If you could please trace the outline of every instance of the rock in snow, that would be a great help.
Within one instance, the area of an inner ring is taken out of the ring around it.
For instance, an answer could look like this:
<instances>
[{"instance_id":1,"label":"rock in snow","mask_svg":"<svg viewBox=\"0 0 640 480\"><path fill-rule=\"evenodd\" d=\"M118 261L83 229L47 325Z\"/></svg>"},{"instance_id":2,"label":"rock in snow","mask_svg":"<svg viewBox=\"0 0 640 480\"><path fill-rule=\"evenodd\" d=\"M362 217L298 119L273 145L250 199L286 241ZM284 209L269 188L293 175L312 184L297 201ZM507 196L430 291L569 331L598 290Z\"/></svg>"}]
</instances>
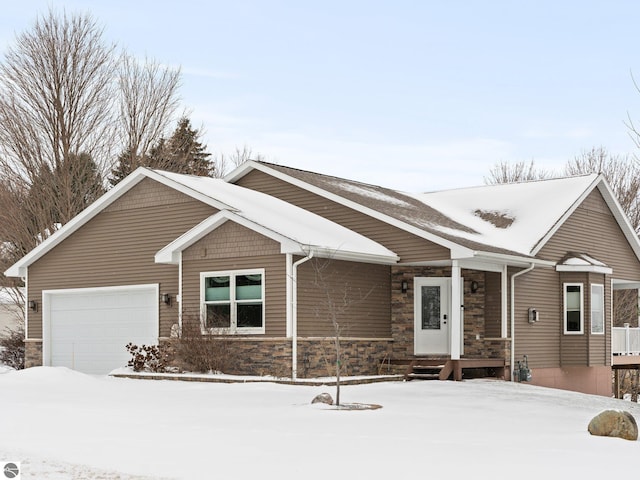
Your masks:
<instances>
[{"instance_id":1,"label":"rock in snow","mask_svg":"<svg viewBox=\"0 0 640 480\"><path fill-rule=\"evenodd\" d=\"M333 405L333 399L331 395L330 394L325 392L318 395L312 400L311 404L318 403L324 403L328 405Z\"/></svg>"},{"instance_id":2,"label":"rock in snow","mask_svg":"<svg viewBox=\"0 0 640 480\"><path fill-rule=\"evenodd\" d=\"M628 411L605 410L592 419L588 426L588 430L592 435L616 437L635 441L638 437L638 429L637 424L633 416Z\"/></svg>"}]
</instances>

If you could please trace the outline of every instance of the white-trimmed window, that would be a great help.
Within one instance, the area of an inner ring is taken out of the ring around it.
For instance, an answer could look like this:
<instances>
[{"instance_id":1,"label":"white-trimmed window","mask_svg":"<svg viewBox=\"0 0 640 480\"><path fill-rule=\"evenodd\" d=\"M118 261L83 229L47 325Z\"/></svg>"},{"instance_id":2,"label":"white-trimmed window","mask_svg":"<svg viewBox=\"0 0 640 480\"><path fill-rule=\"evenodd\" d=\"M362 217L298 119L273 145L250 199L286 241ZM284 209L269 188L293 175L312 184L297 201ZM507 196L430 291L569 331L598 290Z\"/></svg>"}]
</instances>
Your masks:
<instances>
[{"instance_id":1,"label":"white-trimmed window","mask_svg":"<svg viewBox=\"0 0 640 480\"><path fill-rule=\"evenodd\" d=\"M564 334L582 334L584 331L583 326L584 322L583 307L584 303L583 294L583 283L564 283Z\"/></svg>"},{"instance_id":2,"label":"white-trimmed window","mask_svg":"<svg viewBox=\"0 0 640 480\"><path fill-rule=\"evenodd\" d=\"M604 334L604 285L600 284L592 284L591 287L591 334Z\"/></svg>"},{"instance_id":3,"label":"white-trimmed window","mask_svg":"<svg viewBox=\"0 0 640 480\"><path fill-rule=\"evenodd\" d=\"M207 272L201 273L201 296L203 308L203 325L206 331L213 333L222 333L257 334L264 333L264 269L250 270Z\"/></svg>"}]
</instances>

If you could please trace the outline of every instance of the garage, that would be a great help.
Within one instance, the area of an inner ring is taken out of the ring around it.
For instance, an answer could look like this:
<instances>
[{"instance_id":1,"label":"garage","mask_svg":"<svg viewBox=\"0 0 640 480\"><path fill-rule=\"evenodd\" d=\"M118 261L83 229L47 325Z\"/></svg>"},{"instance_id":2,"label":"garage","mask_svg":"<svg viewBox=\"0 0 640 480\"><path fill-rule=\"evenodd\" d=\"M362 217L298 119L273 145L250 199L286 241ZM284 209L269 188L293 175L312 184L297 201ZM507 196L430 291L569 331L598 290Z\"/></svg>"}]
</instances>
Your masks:
<instances>
[{"instance_id":1,"label":"garage","mask_svg":"<svg viewBox=\"0 0 640 480\"><path fill-rule=\"evenodd\" d=\"M51 290L43 292L43 353L44 365L67 367L81 372L93 374L106 374L114 369L126 366L130 356L126 350L125 345L130 342L137 344L157 344L159 324L158 320L159 290L157 284L64 290Z\"/></svg>"}]
</instances>

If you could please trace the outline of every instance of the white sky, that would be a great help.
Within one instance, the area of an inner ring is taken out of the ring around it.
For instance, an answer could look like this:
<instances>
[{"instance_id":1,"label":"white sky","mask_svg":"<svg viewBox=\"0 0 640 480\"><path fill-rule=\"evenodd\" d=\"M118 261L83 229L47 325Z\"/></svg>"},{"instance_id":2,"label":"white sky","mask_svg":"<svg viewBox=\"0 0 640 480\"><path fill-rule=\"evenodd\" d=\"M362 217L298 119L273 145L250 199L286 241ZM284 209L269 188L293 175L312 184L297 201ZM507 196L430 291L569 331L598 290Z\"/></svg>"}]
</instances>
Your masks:
<instances>
[{"instance_id":1,"label":"white sky","mask_svg":"<svg viewBox=\"0 0 640 480\"><path fill-rule=\"evenodd\" d=\"M560 168L566 160L593 146L603 146L613 153L636 153L625 123L628 114L640 124L640 95L633 86L632 71L640 78L638 51L640 1L445 2L437 1L232 1L25 0L3 3L0 18L0 51L50 6L73 12L91 12L105 27L105 37L140 55L183 68L182 100L195 126L203 127L210 152L227 152L245 144L274 162L409 191L424 191L480 184L497 161L535 160L538 167Z\"/></svg>"}]
</instances>

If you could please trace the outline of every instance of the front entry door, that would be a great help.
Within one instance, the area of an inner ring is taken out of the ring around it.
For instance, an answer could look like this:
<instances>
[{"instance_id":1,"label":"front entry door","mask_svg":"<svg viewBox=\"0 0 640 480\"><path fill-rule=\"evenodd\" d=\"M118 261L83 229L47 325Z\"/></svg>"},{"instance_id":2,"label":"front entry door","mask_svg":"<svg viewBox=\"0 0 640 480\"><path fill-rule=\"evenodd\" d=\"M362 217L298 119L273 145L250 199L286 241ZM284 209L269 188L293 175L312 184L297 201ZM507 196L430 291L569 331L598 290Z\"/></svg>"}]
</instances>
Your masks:
<instances>
[{"instance_id":1,"label":"front entry door","mask_svg":"<svg viewBox=\"0 0 640 480\"><path fill-rule=\"evenodd\" d=\"M415 326L414 336L415 340L415 354L441 354L448 355L450 351L450 334L451 304L450 300L451 278L433 278L415 277L414 282L414 287L415 296L414 300Z\"/></svg>"}]
</instances>

